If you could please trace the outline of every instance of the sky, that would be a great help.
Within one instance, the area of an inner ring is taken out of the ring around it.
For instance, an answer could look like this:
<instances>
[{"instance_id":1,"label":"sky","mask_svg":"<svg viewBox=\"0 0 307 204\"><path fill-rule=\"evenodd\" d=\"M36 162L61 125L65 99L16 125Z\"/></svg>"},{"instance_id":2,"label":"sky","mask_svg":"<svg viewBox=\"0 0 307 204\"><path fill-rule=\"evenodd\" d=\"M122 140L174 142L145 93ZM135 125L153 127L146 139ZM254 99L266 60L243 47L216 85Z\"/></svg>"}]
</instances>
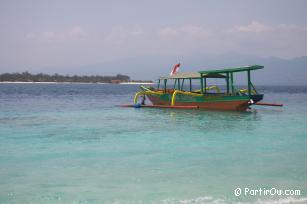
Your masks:
<instances>
[{"instance_id":1,"label":"sky","mask_svg":"<svg viewBox=\"0 0 307 204\"><path fill-rule=\"evenodd\" d=\"M193 0L189 1L179 0L170 0L140 1L136 0L124 1L114 0L110 1L98 0L0 0L0 72L15 72L28 70L30 72L53 72L73 74L83 73L92 74L117 74L117 72L132 74L132 76L143 77L135 73L141 70L152 69L158 65L166 67L156 72L147 72L154 74L160 74L164 69L168 74L172 65L179 62L187 66L192 66L191 59L198 58L198 65L206 65L206 61L200 61L209 57L218 59L219 56L250 56L260 58L272 58L291 59L307 55L307 1L299 0Z\"/></svg>"}]
</instances>

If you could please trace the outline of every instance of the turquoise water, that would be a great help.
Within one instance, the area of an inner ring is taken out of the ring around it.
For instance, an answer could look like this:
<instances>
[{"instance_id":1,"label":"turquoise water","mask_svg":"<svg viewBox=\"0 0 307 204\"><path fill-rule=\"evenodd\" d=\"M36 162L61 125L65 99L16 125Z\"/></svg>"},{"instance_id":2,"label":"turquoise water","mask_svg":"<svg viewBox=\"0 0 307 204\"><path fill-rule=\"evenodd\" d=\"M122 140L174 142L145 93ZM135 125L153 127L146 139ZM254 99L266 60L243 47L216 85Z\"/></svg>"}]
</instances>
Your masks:
<instances>
[{"instance_id":1,"label":"turquoise water","mask_svg":"<svg viewBox=\"0 0 307 204\"><path fill-rule=\"evenodd\" d=\"M292 202L303 203L307 201L307 87L259 87L265 94L265 101L274 101L284 103L284 108L255 106L250 112L225 112L190 110L144 109L120 108L113 105L130 103L138 86L128 85L85 84L0 84L0 203L217 203L287 203ZM255 189L263 188L292 189L301 189L301 196L235 196L234 191L237 187Z\"/></svg>"}]
</instances>

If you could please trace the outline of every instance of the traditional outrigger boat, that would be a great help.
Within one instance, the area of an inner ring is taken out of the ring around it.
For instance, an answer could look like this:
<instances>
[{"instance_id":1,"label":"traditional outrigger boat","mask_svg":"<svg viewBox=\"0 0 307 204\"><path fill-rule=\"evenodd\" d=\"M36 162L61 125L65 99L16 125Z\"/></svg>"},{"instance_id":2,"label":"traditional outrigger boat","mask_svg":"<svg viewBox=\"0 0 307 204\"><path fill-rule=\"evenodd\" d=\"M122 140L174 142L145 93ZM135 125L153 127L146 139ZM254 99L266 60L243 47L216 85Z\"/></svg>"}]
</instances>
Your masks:
<instances>
[{"instance_id":1,"label":"traditional outrigger boat","mask_svg":"<svg viewBox=\"0 0 307 204\"><path fill-rule=\"evenodd\" d=\"M251 65L253 66L235 67L217 70L207 70L195 72L177 73L167 77L161 77L158 79L157 88L141 86L141 91L136 93L134 99L134 105L124 105L124 107L141 107L174 108L192 109L196 108L228 110L246 110L252 105L262 105L283 106L280 104L259 103L263 98L263 94L258 93L251 81L251 72L265 67L258 65ZM234 73L245 72L247 73L247 88L243 89L237 90L234 84ZM225 90L222 91L217 85L211 86L207 85L207 80L211 78L216 78L225 79L226 85ZM152 105L139 104L138 101L139 96L147 97L152 103ZM197 81L200 88L199 90L193 90L192 82ZM169 81L174 81L172 89L168 84ZM184 86L184 82L188 82L188 86ZM184 90L185 88L189 90Z\"/></svg>"}]
</instances>

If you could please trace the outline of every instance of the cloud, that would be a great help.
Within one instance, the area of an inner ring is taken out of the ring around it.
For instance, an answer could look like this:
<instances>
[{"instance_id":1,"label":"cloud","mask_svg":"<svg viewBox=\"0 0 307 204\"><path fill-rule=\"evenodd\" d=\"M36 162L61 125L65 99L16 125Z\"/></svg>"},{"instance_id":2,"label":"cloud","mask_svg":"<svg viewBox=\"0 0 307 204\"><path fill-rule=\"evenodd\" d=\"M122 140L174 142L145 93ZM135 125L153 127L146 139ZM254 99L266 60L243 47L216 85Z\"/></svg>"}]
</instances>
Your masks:
<instances>
[{"instance_id":1,"label":"cloud","mask_svg":"<svg viewBox=\"0 0 307 204\"><path fill-rule=\"evenodd\" d=\"M170 25L151 29L144 27L137 27L118 26L112 27L106 35L102 36L104 45L110 51L114 54L131 55L160 53L159 54L163 55L182 56L193 53L201 53L205 55L218 55L226 53L232 53L245 54L265 57L274 56L286 58L290 58L296 56L307 55L306 45L307 43L307 31L306 27L292 24L283 24L271 25L262 23L255 20L246 25L237 25L230 28L209 28L199 25L188 24L177 26Z\"/></svg>"},{"instance_id":2,"label":"cloud","mask_svg":"<svg viewBox=\"0 0 307 204\"><path fill-rule=\"evenodd\" d=\"M29 33L27 34L26 35L26 39L31 40L31 39L35 39L36 38L36 34L34 33Z\"/></svg>"},{"instance_id":3,"label":"cloud","mask_svg":"<svg viewBox=\"0 0 307 204\"><path fill-rule=\"evenodd\" d=\"M194 36L204 37L208 36L209 32L204 28L200 26L188 25L186 26L181 27L181 31L185 34L188 34Z\"/></svg>"},{"instance_id":4,"label":"cloud","mask_svg":"<svg viewBox=\"0 0 307 204\"><path fill-rule=\"evenodd\" d=\"M33 40L37 42L44 43L51 43L49 42L56 43L64 43L75 42L85 40L88 36L87 32L80 26L77 25L64 30L56 31L47 31L37 32L35 33L33 32L26 34L26 39L29 40Z\"/></svg>"},{"instance_id":5,"label":"cloud","mask_svg":"<svg viewBox=\"0 0 307 204\"><path fill-rule=\"evenodd\" d=\"M50 41L48 40L52 40L56 38L57 36L55 32L47 31L48 32L44 32L43 31L42 36L44 39Z\"/></svg>"},{"instance_id":6,"label":"cloud","mask_svg":"<svg viewBox=\"0 0 307 204\"><path fill-rule=\"evenodd\" d=\"M87 32L80 26L75 26L71 28L68 32L68 34L69 36L74 38L83 39L87 37ZM67 35L67 33L64 33L64 36Z\"/></svg>"},{"instance_id":7,"label":"cloud","mask_svg":"<svg viewBox=\"0 0 307 204\"><path fill-rule=\"evenodd\" d=\"M246 32L246 33L250 32L254 32L258 33L263 32L274 32L279 31L283 32L290 31L296 32L298 31L305 32L307 31L307 27L305 26L300 26L293 24L286 24L270 25L266 25L257 21L253 21L249 24L244 26L236 26L233 28L229 30L232 32Z\"/></svg>"},{"instance_id":8,"label":"cloud","mask_svg":"<svg viewBox=\"0 0 307 204\"><path fill-rule=\"evenodd\" d=\"M158 35L164 37L184 36L197 37L195 36L201 37L205 37L208 35L208 31L204 28L200 26L190 25L184 25L186 26L174 27L164 27L159 30L158 31Z\"/></svg>"},{"instance_id":9,"label":"cloud","mask_svg":"<svg viewBox=\"0 0 307 204\"><path fill-rule=\"evenodd\" d=\"M144 34L144 29L138 26L131 27L117 26L113 26L110 31L105 35L107 36L103 36L103 41L108 44L116 44L118 45L123 44L127 42L133 38L137 38L142 37L140 36Z\"/></svg>"},{"instance_id":10,"label":"cloud","mask_svg":"<svg viewBox=\"0 0 307 204\"><path fill-rule=\"evenodd\" d=\"M206 50L206 44L209 43L210 34L209 30L202 26L196 25L192 25L186 24L188 25L176 26L167 26L157 29L156 34L153 38L153 42L155 42L154 48L156 48L157 52L166 54L175 55L179 55L183 56L186 53L195 52L199 52L202 50Z\"/></svg>"},{"instance_id":11,"label":"cloud","mask_svg":"<svg viewBox=\"0 0 307 204\"><path fill-rule=\"evenodd\" d=\"M230 31L245 32L261 32L268 31L272 30L272 27L262 24L257 21L252 21L251 23L246 26L237 26Z\"/></svg>"},{"instance_id":12,"label":"cloud","mask_svg":"<svg viewBox=\"0 0 307 204\"><path fill-rule=\"evenodd\" d=\"M250 55L263 56L261 57L275 56L285 58L290 58L300 56L307 55L307 48L306 50L307 42L307 27L302 25L288 24L280 24L274 25L264 24L257 21L253 21L247 25L235 26L227 31L225 35L229 39L227 40L232 40L234 44L233 48L241 53L249 53Z\"/></svg>"},{"instance_id":13,"label":"cloud","mask_svg":"<svg viewBox=\"0 0 307 204\"><path fill-rule=\"evenodd\" d=\"M165 27L163 28L158 31L158 35L163 37L164 36L168 37L169 36L176 36L178 34L177 30L171 27Z\"/></svg>"},{"instance_id":14,"label":"cloud","mask_svg":"<svg viewBox=\"0 0 307 204\"><path fill-rule=\"evenodd\" d=\"M106 60L112 60L145 56L174 56L183 57L189 55L200 55L207 56L222 55L226 53L231 53L251 55L263 57L277 56L276 57L288 58L307 55L307 29L305 26L290 24L285 24L269 25L255 20L245 25L238 25L220 28L214 27L209 28L201 25L185 24L177 26L171 25L157 27L120 25L108 27L100 27L90 30L80 25L73 26L58 30L48 30L37 32L31 32L25 35L27 42L27 49L30 47L37 51L38 55L45 55L46 59L51 56L54 56L49 63L60 62L54 58L62 57L64 61L72 56L77 56L75 62L81 64L89 64Z\"/></svg>"},{"instance_id":15,"label":"cloud","mask_svg":"<svg viewBox=\"0 0 307 204\"><path fill-rule=\"evenodd\" d=\"M143 34L144 34L144 32L143 28L142 28L138 26L134 27L129 31L129 33L130 35L135 36L139 36Z\"/></svg>"}]
</instances>

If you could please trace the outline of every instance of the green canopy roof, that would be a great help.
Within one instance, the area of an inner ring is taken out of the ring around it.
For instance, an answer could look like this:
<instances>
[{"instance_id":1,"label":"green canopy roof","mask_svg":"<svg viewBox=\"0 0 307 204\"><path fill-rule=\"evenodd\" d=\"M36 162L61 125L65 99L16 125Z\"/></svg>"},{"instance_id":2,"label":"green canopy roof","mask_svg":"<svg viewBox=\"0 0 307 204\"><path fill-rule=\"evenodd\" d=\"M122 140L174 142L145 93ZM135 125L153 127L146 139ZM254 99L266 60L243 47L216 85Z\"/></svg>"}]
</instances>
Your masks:
<instances>
[{"instance_id":1,"label":"green canopy roof","mask_svg":"<svg viewBox=\"0 0 307 204\"><path fill-rule=\"evenodd\" d=\"M236 67L232 67L216 70L207 70L197 72L204 75L205 74L218 74L222 73L237 72L247 71L260 69L264 68L264 66L258 65L253 65L249 66Z\"/></svg>"},{"instance_id":2,"label":"green canopy roof","mask_svg":"<svg viewBox=\"0 0 307 204\"><path fill-rule=\"evenodd\" d=\"M179 72L171 76L166 77L162 77L158 78L161 80L166 79L196 79L201 78L201 74L198 72ZM225 76L221 74L217 73L210 73L206 74L203 74L203 77L212 78L225 78Z\"/></svg>"}]
</instances>

